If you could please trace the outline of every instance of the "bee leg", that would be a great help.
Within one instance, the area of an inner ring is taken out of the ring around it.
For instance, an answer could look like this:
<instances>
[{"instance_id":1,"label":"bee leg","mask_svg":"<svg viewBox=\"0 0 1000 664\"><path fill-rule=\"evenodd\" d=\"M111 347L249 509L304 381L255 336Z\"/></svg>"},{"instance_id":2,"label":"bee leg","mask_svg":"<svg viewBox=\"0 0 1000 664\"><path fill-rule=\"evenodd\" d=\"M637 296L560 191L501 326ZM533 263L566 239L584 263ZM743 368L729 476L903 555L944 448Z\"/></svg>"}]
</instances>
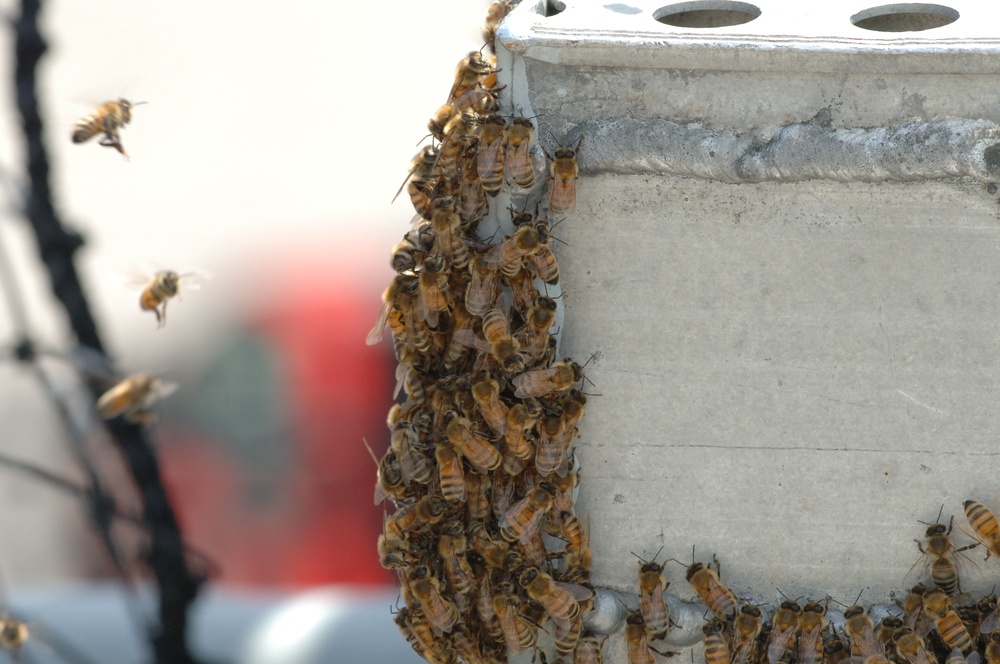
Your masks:
<instances>
[{"instance_id":1,"label":"bee leg","mask_svg":"<svg viewBox=\"0 0 1000 664\"><path fill-rule=\"evenodd\" d=\"M153 310L157 318L158 328L164 327L165 323L165 316L166 302L164 302L162 308L162 314L160 307L154 307Z\"/></svg>"},{"instance_id":2,"label":"bee leg","mask_svg":"<svg viewBox=\"0 0 1000 664\"><path fill-rule=\"evenodd\" d=\"M104 138L99 141L99 144L106 147L113 147L128 160L129 158L124 148L118 139L116 135L110 133L106 133Z\"/></svg>"}]
</instances>

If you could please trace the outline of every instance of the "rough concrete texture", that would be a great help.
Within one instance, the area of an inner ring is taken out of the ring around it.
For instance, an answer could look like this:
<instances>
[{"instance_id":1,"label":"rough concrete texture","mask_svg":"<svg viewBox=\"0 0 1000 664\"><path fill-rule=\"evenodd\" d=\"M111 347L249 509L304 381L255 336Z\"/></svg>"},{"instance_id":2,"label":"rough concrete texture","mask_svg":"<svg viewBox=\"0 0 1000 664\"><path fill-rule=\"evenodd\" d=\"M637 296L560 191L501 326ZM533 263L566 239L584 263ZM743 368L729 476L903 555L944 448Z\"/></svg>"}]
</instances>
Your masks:
<instances>
[{"instance_id":1,"label":"rough concrete texture","mask_svg":"<svg viewBox=\"0 0 1000 664\"><path fill-rule=\"evenodd\" d=\"M595 584L635 594L638 570L635 554L682 560L720 558L723 581L741 596L773 607L781 596L838 600L885 604L920 579L916 543L939 512L965 526L962 501L973 498L1000 510L1000 483L996 478L1000 361L1000 205L993 179L1000 113L996 88L1000 42L989 35L985 3L949 3L961 16L949 25L920 32L875 32L852 25L842 3L756 3L761 17L744 25L703 29L677 28L654 21L660 3L566 3L563 12L545 18L545 4L519 7L501 30L500 67L515 109L539 117L538 141L549 151L584 136L576 211L555 227L565 304L561 353L585 361L591 394L576 450L582 472L578 512L589 513ZM978 550L962 578L962 589L979 596L1000 580L1000 563ZM666 568L672 594L692 599L681 564ZM625 646L620 631L605 645L605 662L625 662ZM958 545L971 541L955 528Z\"/></svg>"}]
</instances>

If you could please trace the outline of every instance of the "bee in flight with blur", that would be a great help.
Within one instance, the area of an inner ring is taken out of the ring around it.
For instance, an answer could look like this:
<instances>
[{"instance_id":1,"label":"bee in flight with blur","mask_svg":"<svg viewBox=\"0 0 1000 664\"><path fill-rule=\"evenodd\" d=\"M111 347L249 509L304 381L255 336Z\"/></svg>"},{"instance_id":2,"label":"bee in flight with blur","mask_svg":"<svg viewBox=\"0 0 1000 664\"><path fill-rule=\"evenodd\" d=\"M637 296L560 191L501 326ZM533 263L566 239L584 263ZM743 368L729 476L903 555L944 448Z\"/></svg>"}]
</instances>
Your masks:
<instances>
[{"instance_id":1,"label":"bee in flight with blur","mask_svg":"<svg viewBox=\"0 0 1000 664\"><path fill-rule=\"evenodd\" d=\"M182 283L185 289L195 290L200 288L199 280L208 280L209 274L200 271L181 274L171 270L158 271L150 278L143 283L139 299L139 303L141 311L152 311L156 315L158 327L163 327L166 323L166 309L168 300L179 295Z\"/></svg>"},{"instance_id":2,"label":"bee in flight with blur","mask_svg":"<svg viewBox=\"0 0 1000 664\"><path fill-rule=\"evenodd\" d=\"M163 381L156 374L140 373L127 377L102 394L96 405L102 418L109 419L121 416L131 423L150 424L155 421L155 416L148 409L155 401L172 393L176 388L177 384Z\"/></svg>"},{"instance_id":3,"label":"bee in flight with blur","mask_svg":"<svg viewBox=\"0 0 1000 664\"><path fill-rule=\"evenodd\" d=\"M95 112L79 120L74 127L72 137L73 143L82 143L102 133L103 135L98 144L107 147L113 147L126 158L129 158L120 140L119 130L131 121L132 106L140 105L147 102L133 102L122 98L115 101L108 101L98 107Z\"/></svg>"}]
</instances>

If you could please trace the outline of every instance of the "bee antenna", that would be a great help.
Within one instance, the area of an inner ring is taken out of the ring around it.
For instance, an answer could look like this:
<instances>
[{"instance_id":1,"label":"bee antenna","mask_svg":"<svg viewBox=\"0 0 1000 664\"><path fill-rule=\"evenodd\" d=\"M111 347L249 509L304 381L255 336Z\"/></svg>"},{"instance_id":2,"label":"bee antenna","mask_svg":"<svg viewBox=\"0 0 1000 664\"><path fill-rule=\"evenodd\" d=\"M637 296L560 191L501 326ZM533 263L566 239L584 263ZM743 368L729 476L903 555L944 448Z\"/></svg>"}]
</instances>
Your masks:
<instances>
[{"instance_id":1,"label":"bee antenna","mask_svg":"<svg viewBox=\"0 0 1000 664\"><path fill-rule=\"evenodd\" d=\"M656 559L662 551L664 547L665 546L661 546L660 548L654 556L652 560L653 561L657 560Z\"/></svg>"},{"instance_id":2,"label":"bee antenna","mask_svg":"<svg viewBox=\"0 0 1000 664\"><path fill-rule=\"evenodd\" d=\"M377 467L379 466L379 461L372 449L365 438L362 438L363 442L369 453L373 459Z\"/></svg>"}]
</instances>

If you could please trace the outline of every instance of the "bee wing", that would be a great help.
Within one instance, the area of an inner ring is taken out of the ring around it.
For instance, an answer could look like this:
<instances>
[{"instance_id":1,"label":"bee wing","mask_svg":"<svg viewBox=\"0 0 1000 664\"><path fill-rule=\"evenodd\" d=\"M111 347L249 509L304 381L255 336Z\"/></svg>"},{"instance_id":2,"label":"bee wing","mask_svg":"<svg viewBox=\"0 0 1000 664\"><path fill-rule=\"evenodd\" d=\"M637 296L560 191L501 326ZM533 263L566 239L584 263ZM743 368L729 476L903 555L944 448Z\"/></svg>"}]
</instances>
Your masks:
<instances>
[{"instance_id":1,"label":"bee wing","mask_svg":"<svg viewBox=\"0 0 1000 664\"><path fill-rule=\"evenodd\" d=\"M392 306L392 302L384 302L374 326L368 334L366 338L366 344L370 346L378 344L381 340L388 322L388 316Z\"/></svg>"},{"instance_id":2,"label":"bee wing","mask_svg":"<svg viewBox=\"0 0 1000 664\"><path fill-rule=\"evenodd\" d=\"M179 282L183 285L183 289L188 290L197 290L201 289L203 285L212 280L214 276L210 271L200 268L190 268L179 275Z\"/></svg>"},{"instance_id":3,"label":"bee wing","mask_svg":"<svg viewBox=\"0 0 1000 664\"><path fill-rule=\"evenodd\" d=\"M454 330L453 339L465 346L473 348L486 353L490 353L492 349L489 343L477 336L472 330L466 329Z\"/></svg>"},{"instance_id":4,"label":"bee wing","mask_svg":"<svg viewBox=\"0 0 1000 664\"><path fill-rule=\"evenodd\" d=\"M980 656L978 652L974 651L968 655L965 659L968 664L980 664ZM961 651L958 652L961 654Z\"/></svg>"},{"instance_id":5,"label":"bee wing","mask_svg":"<svg viewBox=\"0 0 1000 664\"><path fill-rule=\"evenodd\" d=\"M980 627L980 632L983 634L989 634L1000 628L1000 607L990 612L983 620Z\"/></svg>"},{"instance_id":6,"label":"bee wing","mask_svg":"<svg viewBox=\"0 0 1000 664\"><path fill-rule=\"evenodd\" d=\"M529 502L529 498L525 497L509 507L500 517L498 521L498 526L502 528L516 526L521 511L526 508ZM510 482L511 494L513 493L514 484Z\"/></svg>"},{"instance_id":7,"label":"bee wing","mask_svg":"<svg viewBox=\"0 0 1000 664\"><path fill-rule=\"evenodd\" d=\"M919 568L918 577L921 578L928 578L931 574L931 569L933 562L931 557L927 554L923 553L917 559L904 577L904 583L910 578L914 571Z\"/></svg>"},{"instance_id":8,"label":"bee wing","mask_svg":"<svg viewBox=\"0 0 1000 664\"><path fill-rule=\"evenodd\" d=\"M548 381L560 370L559 367L550 367L545 369L541 369L525 372L514 377L512 381L516 389L515 396L519 399L542 396L549 392Z\"/></svg>"},{"instance_id":9,"label":"bee wing","mask_svg":"<svg viewBox=\"0 0 1000 664\"><path fill-rule=\"evenodd\" d=\"M570 594L577 602L584 602L594 596L594 592L590 589L584 586L578 584L561 582L562 581L552 581L557 587L561 588Z\"/></svg>"},{"instance_id":10,"label":"bee wing","mask_svg":"<svg viewBox=\"0 0 1000 664\"><path fill-rule=\"evenodd\" d=\"M502 133L497 139L481 146L478 153L477 168L480 173L488 173L493 169L497 168L501 161L504 149L503 142L504 135Z\"/></svg>"},{"instance_id":11,"label":"bee wing","mask_svg":"<svg viewBox=\"0 0 1000 664\"><path fill-rule=\"evenodd\" d=\"M771 638L768 645L767 655L769 664L776 664L783 657L796 630L796 626L793 626L788 629L776 634L772 632Z\"/></svg>"},{"instance_id":12,"label":"bee wing","mask_svg":"<svg viewBox=\"0 0 1000 664\"><path fill-rule=\"evenodd\" d=\"M178 383L170 381L164 381L160 379L156 379L153 384L149 397L145 401L145 405L149 405L156 400L168 396L177 390L179 386Z\"/></svg>"}]
</instances>

